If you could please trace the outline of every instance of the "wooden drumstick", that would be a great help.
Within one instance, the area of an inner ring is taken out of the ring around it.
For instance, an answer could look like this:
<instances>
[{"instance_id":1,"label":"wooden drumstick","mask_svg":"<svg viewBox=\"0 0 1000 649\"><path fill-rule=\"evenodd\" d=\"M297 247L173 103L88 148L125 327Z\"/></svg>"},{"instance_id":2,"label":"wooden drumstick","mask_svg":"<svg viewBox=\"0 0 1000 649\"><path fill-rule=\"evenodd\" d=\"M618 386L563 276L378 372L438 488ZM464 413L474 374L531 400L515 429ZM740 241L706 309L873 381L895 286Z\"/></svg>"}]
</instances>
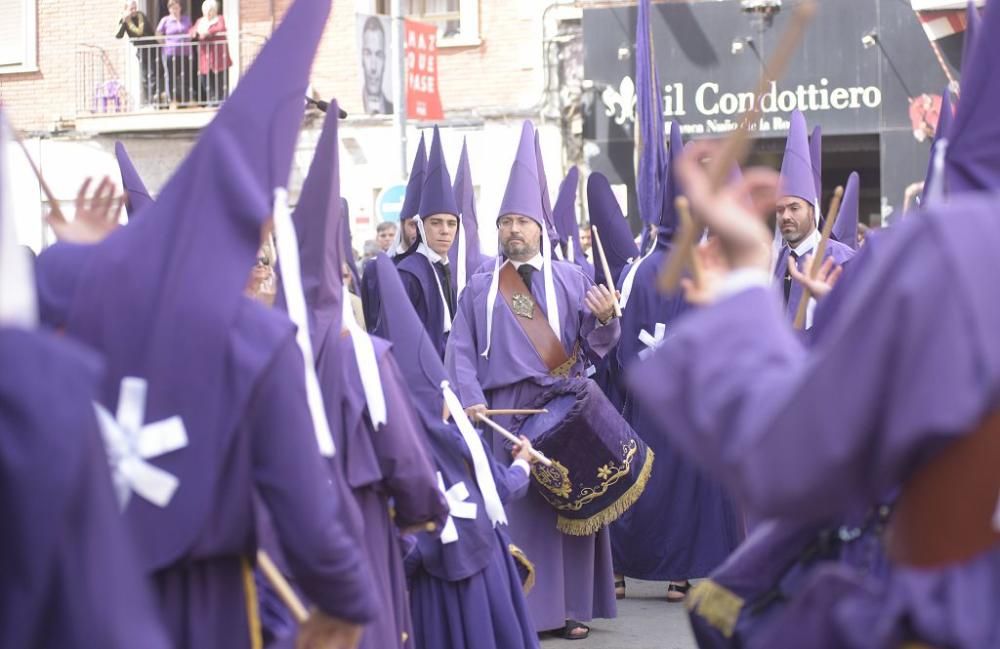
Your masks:
<instances>
[{"instance_id":1,"label":"wooden drumstick","mask_svg":"<svg viewBox=\"0 0 1000 649\"><path fill-rule=\"evenodd\" d=\"M278 596L292 614L298 624L306 623L310 615L304 604L266 552L262 549L258 549L257 556L257 563L268 582L275 590Z\"/></svg>"},{"instance_id":2,"label":"wooden drumstick","mask_svg":"<svg viewBox=\"0 0 1000 649\"><path fill-rule=\"evenodd\" d=\"M593 242L600 254L602 267L605 277L605 284L611 295L613 302L615 317L621 317L622 313L621 308L616 295L614 284L615 278L612 277L605 253L597 227L592 225Z\"/></svg>"},{"instance_id":3,"label":"wooden drumstick","mask_svg":"<svg viewBox=\"0 0 1000 649\"><path fill-rule=\"evenodd\" d=\"M65 220L63 216L58 202L41 173L39 168L31 156L24 142L12 127L10 130L21 149L40 185L41 189L49 203L51 212L58 215L61 219Z\"/></svg>"},{"instance_id":4,"label":"wooden drumstick","mask_svg":"<svg viewBox=\"0 0 1000 649\"><path fill-rule=\"evenodd\" d=\"M726 138L719 153L710 163L709 175L712 188L716 191L724 185L733 165L744 161L750 149L750 125L757 121L761 112L760 99L766 92L770 83L782 77L818 8L815 0L807 0L795 8L789 25L783 34L771 58L765 66L755 93L756 100L751 109L743 117L738 128L731 132ZM662 293L672 293L676 290L688 259L688 254L671 254L661 273L658 286ZM685 234L682 227L674 235L673 251L688 250L694 245L693 233Z\"/></svg>"},{"instance_id":5,"label":"wooden drumstick","mask_svg":"<svg viewBox=\"0 0 1000 649\"><path fill-rule=\"evenodd\" d=\"M844 191L843 186L838 186L835 190L829 206L829 210L821 234L820 241L816 249L810 266L807 270L808 276L812 279L816 277L823 263L826 249L836 220L839 214L839 210ZM802 298L798 305L793 325L795 329L802 330L805 324L809 300L813 297L809 287L804 286Z\"/></svg>"},{"instance_id":6,"label":"wooden drumstick","mask_svg":"<svg viewBox=\"0 0 1000 649\"><path fill-rule=\"evenodd\" d=\"M498 424L494 422L485 415L479 413L478 418L504 437L509 441L515 444L520 444L521 440L517 437ZM552 467L552 462L546 456L536 449L532 448L530 452L533 457L539 462L548 467Z\"/></svg>"},{"instance_id":7,"label":"wooden drumstick","mask_svg":"<svg viewBox=\"0 0 1000 649\"><path fill-rule=\"evenodd\" d=\"M549 413L547 409L487 409L484 414L491 417L496 416L528 415L543 414Z\"/></svg>"},{"instance_id":8,"label":"wooden drumstick","mask_svg":"<svg viewBox=\"0 0 1000 649\"><path fill-rule=\"evenodd\" d=\"M702 278L702 267L695 248L697 235L697 228L691 215L689 202L686 197L681 196L676 199L675 204L679 219L679 228L677 240L673 245L680 246L673 249L672 257L677 254L688 256L689 260L681 260L690 265L695 283L700 285ZM666 276L661 274L659 278L659 287L662 293L669 292L669 288L664 284Z\"/></svg>"}]
</instances>

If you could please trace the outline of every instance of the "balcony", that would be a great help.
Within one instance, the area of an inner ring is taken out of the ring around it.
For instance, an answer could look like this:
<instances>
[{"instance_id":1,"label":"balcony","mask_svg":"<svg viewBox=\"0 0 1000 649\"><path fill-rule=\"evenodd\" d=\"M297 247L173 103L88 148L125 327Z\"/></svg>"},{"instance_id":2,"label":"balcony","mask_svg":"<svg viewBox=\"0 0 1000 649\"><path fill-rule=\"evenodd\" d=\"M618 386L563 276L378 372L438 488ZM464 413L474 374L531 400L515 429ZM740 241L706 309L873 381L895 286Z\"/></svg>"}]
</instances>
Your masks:
<instances>
[{"instance_id":1,"label":"balcony","mask_svg":"<svg viewBox=\"0 0 1000 649\"><path fill-rule=\"evenodd\" d=\"M261 48L265 39L259 35L230 33L214 41L199 42L185 36L178 37L123 40L119 46L107 49L87 44L78 44L75 54L76 87L75 114L76 130L85 133L103 133L201 129L212 119L218 107L228 96Z\"/></svg>"}]
</instances>

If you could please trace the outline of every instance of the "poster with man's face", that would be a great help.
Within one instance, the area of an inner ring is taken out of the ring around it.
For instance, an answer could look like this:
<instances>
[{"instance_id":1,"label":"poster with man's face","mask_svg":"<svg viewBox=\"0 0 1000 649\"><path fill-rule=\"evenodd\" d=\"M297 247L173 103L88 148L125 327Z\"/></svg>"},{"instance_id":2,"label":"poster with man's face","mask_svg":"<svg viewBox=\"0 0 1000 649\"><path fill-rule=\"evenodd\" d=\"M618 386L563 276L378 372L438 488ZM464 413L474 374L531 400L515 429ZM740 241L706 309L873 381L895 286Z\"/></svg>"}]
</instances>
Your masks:
<instances>
[{"instance_id":1,"label":"poster with man's face","mask_svg":"<svg viewBox=\"0 0 1000 649\"><path fill-rule=\"evenodd\" d=\"M391 101L393 77L396 70L398 57L394 54L392 46L390 20L388 16L357 14L357 41L360 55L362 88L362 99L365 113L372 115L381 114L391 115L394 109Z\"/></svg>"}]
</instances>

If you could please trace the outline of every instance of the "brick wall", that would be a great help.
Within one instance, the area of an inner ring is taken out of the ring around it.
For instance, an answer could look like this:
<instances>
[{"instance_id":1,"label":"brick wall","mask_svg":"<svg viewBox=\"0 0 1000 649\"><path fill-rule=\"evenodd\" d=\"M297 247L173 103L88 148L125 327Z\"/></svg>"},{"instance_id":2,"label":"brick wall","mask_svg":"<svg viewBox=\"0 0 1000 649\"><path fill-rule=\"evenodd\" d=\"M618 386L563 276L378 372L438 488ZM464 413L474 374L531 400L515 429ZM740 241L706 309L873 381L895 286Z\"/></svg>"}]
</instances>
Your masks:
<instances>
[{"instance_id":1,"label":"brick wall","mask_svg":"<svg viewBox=\"0 0 1000 649\"><path fill-rule=\"evenodd\" d=\"M508 1L480 0L480 46L439 49L439 85L445 112L487 111L498 112L527 109L537 103L541 94L541 14L544 4L517 0ZM37 0L39 73L0 74L0 98L16 128L34 132L51 132L60 120L72 120L76 110L78 75L76 53L82 43L109 50L116 65L120 65L123 42L113 39L122 4L113 0L80 3L67 0ZM323 97L337 96L348 111L357 115L361 110L361 79L355 32L355 2L336 1L313 69L313 84ZM240 0L240 29L245 33L266 35L271 31L271 0ZM283 14L291 0L272 0L277 13Z\"/></svg>"}]
</instances>

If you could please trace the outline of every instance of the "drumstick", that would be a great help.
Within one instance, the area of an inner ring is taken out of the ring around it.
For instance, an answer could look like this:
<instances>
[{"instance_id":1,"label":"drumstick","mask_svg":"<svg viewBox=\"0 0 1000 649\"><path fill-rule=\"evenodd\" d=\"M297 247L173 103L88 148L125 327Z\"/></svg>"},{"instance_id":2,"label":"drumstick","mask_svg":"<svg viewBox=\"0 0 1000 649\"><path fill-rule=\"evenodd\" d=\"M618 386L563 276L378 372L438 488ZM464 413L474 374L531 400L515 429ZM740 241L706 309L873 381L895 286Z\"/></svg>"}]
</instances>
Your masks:
<instances>
[{"instance_id":1,"label":"drumstick","mask_svg":"<svg viewBox=\"0 0 1000 649\"><path fill-rule=\"evenodd\" d=\"M484 414L491 417L496 416L525 415L545 414L548 413L548 409L487 409Z\"/></svg>"},{"instance_id":2,"label":"drumstick","mask_svg":"<svg viewBox=\"0 0 1000 649\"><path fill-rule=\"evenodd\" d=\"M760 99L766 92L770 83L777 80L783 75L805 32L806 28L816 13L817 5L814 0L806 0L793 11L790 23L765 67L754 95L757 99L741 121L740 126L729 134L724 141L720 152L710 163L709 174L712 188L716 191L723 186L734 164L743 162L750 149L749 126L758 119L761 112ZM677 288L688 258L687 254L671 254L661 273L658 286L662 293L673 293ZM689 250L694 244L693 233L686 233L682 227L674 235L673 250Z\"/></svg>"},{"instance_id":3,"label":"drumstick","mask_svg":"<svg viewBox=\"0 0 1000 649\"><path fill-rule=\"evenodd\" d=\"M275 590L278 596L292 614L298 624L303 624L309 619L309 613L302 601L268 555L263 549L258 549L257 556L257 563L268 582Z\"/></svg>"},{"instance_id":4,"label":"drumstick","mask_svg":"<svg viewBox=\"0 0 1000 649\"><path fill-rule=\"evenodd\" d=\"M825 251L837 217L844 190L842 186L838 186L835 190L829 206L829 210L821 234L821 238L813 257L812 262L807 272L811 279L816 277L824 260ZM808 303L812 296L810 289L804 285L803 296L799 303L793 325L795 329L802 330L805 325Z\"/></svg>"},{"instance_id":5,"label":"drumstick","mask_svg":"<svg viewBox=\"0 0 1000 649\"><path fill-rule=\"evenodd\" d=\"M34 174L39 182L40 186L48 201L50 206L50 211L54 214L58 214L60 218L64 219L59 204L29 152L24 142L15 130L12 127L10 130L25 156Z\"/></svg>"},{"instance_id":6,"label":"drumstick","mask_svg":"<svg viewBox=\"0 0 1000 649\"><path fill-rule=\"evenodd\" d=\"M485 415L479 413L478 418L504 437L509 441L515 444L520 444L521 440L501 426L490 419ZM533 457L539 462L548 467L552 467L552 462L546 456L536 449L532 448L530 452Z\"/></svg>"},{"instance_id":7,"label":"drumstick","mask_svg":"<svg viewBox=\"0 0 1000 649\"><path fill-rule=\"evenodd\" d=\"M617 299L613 282L617 278L612 278L607 260L597 227L592 225L593 242L600 254L601 258L602 267L605 277L605 284L611 295L613 302L615 317L621 317L622 313L620 305Z\"/></svg>"}]
</instances>

